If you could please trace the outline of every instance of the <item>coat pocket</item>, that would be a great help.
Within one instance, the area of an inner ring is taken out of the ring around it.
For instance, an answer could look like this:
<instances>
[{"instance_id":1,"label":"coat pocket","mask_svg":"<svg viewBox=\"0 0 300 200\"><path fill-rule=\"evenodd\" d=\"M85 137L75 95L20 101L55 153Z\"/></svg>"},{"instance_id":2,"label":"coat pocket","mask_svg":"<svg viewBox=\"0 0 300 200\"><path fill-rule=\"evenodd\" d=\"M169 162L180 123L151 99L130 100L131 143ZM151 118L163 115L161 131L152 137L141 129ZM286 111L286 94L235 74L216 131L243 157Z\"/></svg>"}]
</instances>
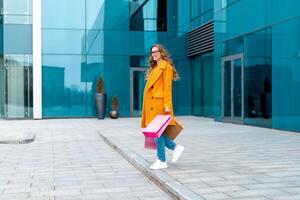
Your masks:
<instances>
[{"instance_id":1,"label":"coat pocket","mask_svg":"<svg viewBox=\"0 0 300 200\"><path fill-rule=\"evenodd\" d=\"M163 92L158 92L154 94L153 97L157 99L162 98L164 97Z\"/></svg>"}]
</instances>

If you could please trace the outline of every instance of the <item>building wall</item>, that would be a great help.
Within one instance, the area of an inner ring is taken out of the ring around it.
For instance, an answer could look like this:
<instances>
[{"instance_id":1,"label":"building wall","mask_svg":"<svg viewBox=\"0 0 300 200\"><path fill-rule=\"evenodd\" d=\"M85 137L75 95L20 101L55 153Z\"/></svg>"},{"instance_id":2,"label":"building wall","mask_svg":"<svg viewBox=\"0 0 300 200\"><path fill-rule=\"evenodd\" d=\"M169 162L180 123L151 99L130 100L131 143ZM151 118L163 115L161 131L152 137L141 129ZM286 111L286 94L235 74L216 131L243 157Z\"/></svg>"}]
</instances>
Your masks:
<instances>
[{"instance_id":1,"label":"building wall","mask_svg":"<svg viewBox=\"0 0 300 200\"><path fill-rule=\"evenodd\" d=\"M215 102L218 107L215 113L216 120L221 120L221 57L237 53L244 53L245 79L245 104L247 108L248 103L247 92L253 92L261 95L264 91L263 78L260 74L265 73L265 78L269 78L271 90L269 100L271 107L269 112L270 116L264 116L261 108L258 109L265 121L261 123L254 119L255 117L247 116L247 109L244 123L252 125L261 125L275 128L291 130L300 130L298 123L300 115L299 103L295 103L299 97L299 78L293 75L299 73L299 23L300 15L299 17L300 2L291 0L284 1L276 0L238 0L224 1L214 0L214 7L215 33L215 65L216 69L215 74ZM262 107L262 99L258 97L256 107Z\"/></svg>"},{"instance_id":2,"label":"building wall","mask_svg":"<svg viewBox=\"0 0 300 200\"><path fill-rule=\"evenodd\" d=\"M119 99L121 116L130 116L130 87L137 93L135 103L140 110L144 80L142 71L137 78L138 86L130 84L130 71L135 67L146 67L150 48L154 43L161 43L168 49L181 78L179 82L174 82L173 96L175 115L189 114L210 117L222 121L222 58L239 53L243 53L244 77L244 115L243 123L252 125L300 131L300 105L298 101L300 92L299 80L300 52L300 2L293 0L179 0L170 1L158 0L133 1L129 0L84 0L80 1L62 0L42 0L42 117L96 117L95 100L95 84L98 77L103 76L105 91L108 95L107 110L109 112L112 96L116 95ZM32 58L32 1L5 0L0 5L3 11L1 18L0 37L1 64L0 81L8 85L2 84L0 88L0 117L32 117L32 89L30 89ZM187 57L187 33L212 20L214 21L214 51ZM19 76L18 82L11 81L13 76ZM6 88L11 88L8 92Z\"/></svg>"},{"instance_id":3,"label":"building wall","mask_svg":"<svg viewBox=\"0 0 300 200\"><path fill-rule=\"evenodd\" d=\"M272 26L272 74L273 94L272 98L273 126L275 128L300 131L300 104L298 100L300 99L300 78L298 75L300 71L300 16L298 16L279 23ZM300 1L297 6L295 3L294 6L300 8Z\"/></svg>"},{"instance_id":4,"label":"building wall","mask_svg":"<svg viewBox=\"0 0 300 200\"><path fill-rule=\"evenodd\" d=\"M191 86L188 78L190 74L190 65L185 55L185 46L181 37L177 37L177 2L169 1L167 18L168 30L158 31L159 24L157 24L158 12L154 12L158 7L158 0L147 1L140 10L144 19L138 19L142 24L131 23L130 6L131 1L108 0L78 1L62 0L42 0L42 52L43 74L43 117L83 117L96 116L94 99L95 83L98 76L103 76L105 91L108 95L107 110L109 111L112 96L116 95L119 99L119 108L121 116L130 116L130 59L135 56L147 59L150 46L155 43L162 43L169 49L174 59L175 64L182 78L180 82L174 84L174 103L177 114L190 114L190 91L184 89ZM51 87L47 84L64 79L64 83ZM59 77L50 72L62 69ZM52 96L58 96L61 101L54 101ZM137 28L130 31L130 23ZM58 85L63 88L57 90ZM175 47L177 51L172 51ZM56 68L51 71L51 67ZM180 42L181 46L176 44Z\"/></svg>"},{"instance_id":5,"label":"building wall","mask_svg":"<svg viewBox=\"0 0 300 200\"><path fill-rule=\"evenodd\" d=\"M97 17L104 6L103 2L98 0L80 1L62 0L42 0L42 100L42 118L53 117L67 117L94 116L89 110L95 110L88 103L89 97L89 93L93 93L92 88L93 83L102 67L101 56L96 53L90 56L87 52L87 33L92 32L93 26ZM91 68L95 70L91 75L89 69ZM101 49L100 43L97 49ZM86 78L89 71L89 79ZM55 71L63 73L52 73ZM55 86L50 84L56 82ZM97 65L98 67L88 67Z\"/></svg>"},{"instance_id":6,"label":"building wall","mask_svg":"<svg viewBox=\"0 0 300 200\"><path fill-rule=\"evenodd\" d=\"M43 117L83 117L96 116L95 101L95 82L100 75L104 80L104 89L108 96L107 108L110 109L110 100L113 95L117 95L120 103L119 107L121 115L129 116L129 58L130 52L128 51L130 42L127 38L129 38L129 1L119 1L115 0L107 1L102 0L76 1L77 2L66 0L62 1L42 0L42 26L43 30L42 34L43 90ZM55 87L48 86L49 82L61 81L65 81L60 86L60 91ZM61 68L63 73L60 78L51 72L51 67L56 69ZM59 97L60 101L53 101L53 95ZM55 14L52 10L56 10ZM50 73L46 73L48 69ZM51 78L48 74L52 74Z\"/></svg>"},{"instance_id":7,"label":"building wall","mask_svg":"<svg viewBox=\"0 0 300 200\"><path fill-rule=\"evenodd\" d=\"M214 64L213 59L214 57L213 52L207 52L202 54L196 55L189 57L191 64L191 85L192 83L191 92L192 92L191 99L191 112L193 115L209 117L213 117L214 115ZM187 21L190 26L188 31L191 31L213 20L213 1L200 0L191 0L185 2L190 9L189 16L187 17L188 21Z\"/></svg>"}]
</instances>

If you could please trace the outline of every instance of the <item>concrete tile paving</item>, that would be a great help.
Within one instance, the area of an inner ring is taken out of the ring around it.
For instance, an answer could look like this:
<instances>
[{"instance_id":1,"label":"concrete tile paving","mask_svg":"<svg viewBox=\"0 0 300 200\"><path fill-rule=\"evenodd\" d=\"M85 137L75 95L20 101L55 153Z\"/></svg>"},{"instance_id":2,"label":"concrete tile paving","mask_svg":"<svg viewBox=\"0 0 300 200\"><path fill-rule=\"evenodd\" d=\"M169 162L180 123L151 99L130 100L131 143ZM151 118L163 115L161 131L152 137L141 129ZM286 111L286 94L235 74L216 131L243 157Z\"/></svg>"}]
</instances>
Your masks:
<instances>
[{"instance_id":1,"label":"concrete tile paving","mask_svg":"<svg viewBox=\"0 0 300 200\"><path fill-rule=\"evenodd\" d=\"M93 119L58 119L54 120L45 120L37 121L29 120L1 121L0 126L6 130L5 134L14 134L15 131L33 132L37 135L34 143L24 144L0 144L0 199L11 200L32 200L36 199L43 200L78 199L82 200L95 199L120 199L145 200L150 198L157 199L171 199L170 197L145 177L116 152L104 143L95 131L99 124L99 120Z\"/></svg>"}]
</instances>

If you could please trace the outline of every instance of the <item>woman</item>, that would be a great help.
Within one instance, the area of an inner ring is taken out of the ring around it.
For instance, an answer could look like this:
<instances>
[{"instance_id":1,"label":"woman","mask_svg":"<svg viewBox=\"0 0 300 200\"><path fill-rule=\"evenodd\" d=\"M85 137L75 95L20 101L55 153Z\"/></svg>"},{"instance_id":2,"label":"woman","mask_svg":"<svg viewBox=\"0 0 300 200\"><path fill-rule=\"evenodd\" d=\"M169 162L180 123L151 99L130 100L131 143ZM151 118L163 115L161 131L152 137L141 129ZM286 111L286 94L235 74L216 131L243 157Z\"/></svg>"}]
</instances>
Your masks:
<instances>
[{"instance_id":1,"label":"woman","mask_svg":"<svg viewBox=\"0 0 300 200\"><path fill-rule=\"evenodd\" d=\"M142 113L141 127L144 128L153 120L156 115L161 114L169 114L173 117L169 125L175 125L173 109L172 102L172 80L178 80L179 78L178 74L170 58L168 53L164 47L159 44L155 44L150 48L149 68L146 73L146 79L147 81L144 89L144 93ZM155 142L157 147L157 155L158 159L154 164L150 166L150 169L160 169L167 168L167 165L165 151L165 146L171 150L173 150L172 162L176 162L179 158L185 147L177 144L169 138L163 134L159 138L155 138Z\"/></svg>"}]
</instances>

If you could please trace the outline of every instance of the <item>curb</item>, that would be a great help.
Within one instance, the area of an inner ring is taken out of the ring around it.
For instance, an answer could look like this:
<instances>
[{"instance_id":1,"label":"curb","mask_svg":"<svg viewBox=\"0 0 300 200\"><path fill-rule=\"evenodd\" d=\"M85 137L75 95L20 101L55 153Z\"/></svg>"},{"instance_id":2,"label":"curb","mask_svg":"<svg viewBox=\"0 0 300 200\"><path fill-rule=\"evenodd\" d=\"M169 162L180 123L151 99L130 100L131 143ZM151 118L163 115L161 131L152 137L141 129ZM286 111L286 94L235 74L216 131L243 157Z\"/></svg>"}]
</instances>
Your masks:
<instances>
[{"instance_id":1,"label":"curb","mask_svg":"<svg viewBox=\"0 0 300 200\"><path fill-rule=\"evenodd\" d=\"M107 137L97 131L99 135L104 141L107 144L117 151L119 153L138 170L158 186L172 197L172 198L180 200L206 200L200 196L179 182L171 176L164 172L160 170L150 170L149 168L150 164L145 159L122 144L118 143L118 141L111 137Z\"/></svg>"},{"instance_id":2,"label":"curb","mask_svg":"<svg viewBox=\"0 0 300 200\"><path fill-rule=\"evenodd\" d=\"M0 144L27 144L33 142L35 139L36 135L34 135L30 138L29 138L18 140L0 140Z\"/></svg>"}]
</instances>

